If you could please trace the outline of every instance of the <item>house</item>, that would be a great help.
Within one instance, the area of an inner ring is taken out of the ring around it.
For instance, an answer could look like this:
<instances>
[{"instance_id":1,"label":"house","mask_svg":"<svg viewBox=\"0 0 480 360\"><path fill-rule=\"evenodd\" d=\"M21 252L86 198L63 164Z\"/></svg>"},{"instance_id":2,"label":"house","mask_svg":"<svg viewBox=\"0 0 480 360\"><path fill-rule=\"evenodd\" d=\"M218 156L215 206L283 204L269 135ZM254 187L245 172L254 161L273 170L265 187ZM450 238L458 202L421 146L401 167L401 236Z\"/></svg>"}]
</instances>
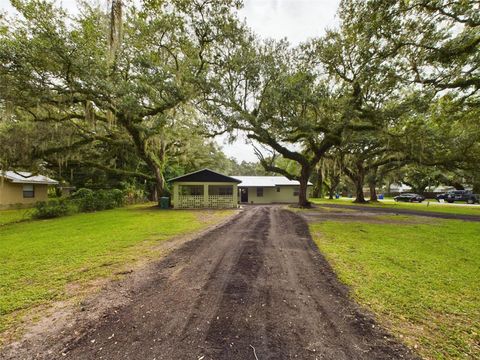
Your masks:
<instances>
[{"instance_id":1,"label":"house","mask_svg":"<svg viewBox=\"0 0 480 360\"><path fill-rule=\"evenodd\" d=\"M58 184L58 182L42 175L36 175L26 172L20 172L8 171L4 172L0 171L0 208L5 208L14 205L25 206L30 205L38 201L45 201L48 197L48 186Z\"/></svg>"},{"instance_id":2,"label":"house","mask_svg":"<svg viewBox=\"0 0 480 360\"><path fill-rule=\"evenodd\" d=\"M290 180L283 176L232 176L236 179L240 180L241 182L238 186L239 192L240 203L261 204L284 203L297 203L299 198L299 182L295 180ZM309 196L313 185L309 181L308 186L307 196Z\"/></svg>"},{"instance_id":3,"label":"house","mask_svg":"<svg viewBox=\"0 0 480 360\"><path fill-rule=\"evenodd\" d=\"M168 180L173 184L172 199L172 204L174 208L236 208L238 201L238 191L237 186L241 181L237 179L218 173L208 169L204 169Z\"/></svg>"},{"instance_id":4,"label":"house","mask_svg":"<svg viewBox=\"0 0 480 360\"><path fill-rule=\"evenodd\" d=\"M236 208L238 203L261 204L284 203L294 203L298 202L299 181L288 180L286 177L278 176L227 176L208 169L204 169L168 180L173 185L172 198L172 204L174 208ZM313 184L309 183L309 189Z\"/></svg>"}]
</instances>

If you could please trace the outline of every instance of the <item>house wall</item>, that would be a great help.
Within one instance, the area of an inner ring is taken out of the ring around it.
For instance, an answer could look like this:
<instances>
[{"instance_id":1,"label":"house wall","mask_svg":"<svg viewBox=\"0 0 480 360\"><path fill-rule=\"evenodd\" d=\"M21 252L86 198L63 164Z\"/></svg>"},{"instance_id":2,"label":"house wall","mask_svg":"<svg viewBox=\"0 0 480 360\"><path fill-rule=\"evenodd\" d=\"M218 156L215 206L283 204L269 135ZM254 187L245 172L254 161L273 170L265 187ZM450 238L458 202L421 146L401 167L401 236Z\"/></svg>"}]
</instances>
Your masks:
<instances>
[{"instance_id":1,"label":"house wall","mask_svg":"<svg viewBox=\"0 0 480 360\"><path fill-rule=\"evenodd\" d=\"M294 196L294 190L299 188L297 186L284 185L286 186L279 186L280 191L277 193L277 187L263 187L263 197L257 197L257 187L248 187L248 203L258 204L281 203L298 203L298 196ZM309 197L311 196L312 186L308 186L307 195Z\"/></svg>"},{"instance_id":2,"label":"house wall","mask_svg":"<svg viewBox=\"0 0 480 360\"><path fill-rule=\"evenodd\" d=\"M182 181L173 183L172 201L171 201L173 208L236 208L238 203L238 194L237 183L219 182L180 182ZM198 196L189 203L194 205L187 206L179 200L180 195L179 192L179 187L182 185L197 185L204 186L203 195ZM217 186L233 186L233 191L231 196L220 196L212 197L208 192L208 185Z\"/></svg>"},{"instance_id":3,"label":"house wall","mask_svg":"<svg viewBox=\"0 0 480 360\"><path fill-rule=\"evenodd\" d=\"M31 205L39 201L46 201L48 198L48 185L40 184L35 184L34 189L35 193L33 198L23 198L23 184L13 183L5 180L3 181L0 180L0 207L9 207L13 205Z\"/></svg>"}]
</instances>

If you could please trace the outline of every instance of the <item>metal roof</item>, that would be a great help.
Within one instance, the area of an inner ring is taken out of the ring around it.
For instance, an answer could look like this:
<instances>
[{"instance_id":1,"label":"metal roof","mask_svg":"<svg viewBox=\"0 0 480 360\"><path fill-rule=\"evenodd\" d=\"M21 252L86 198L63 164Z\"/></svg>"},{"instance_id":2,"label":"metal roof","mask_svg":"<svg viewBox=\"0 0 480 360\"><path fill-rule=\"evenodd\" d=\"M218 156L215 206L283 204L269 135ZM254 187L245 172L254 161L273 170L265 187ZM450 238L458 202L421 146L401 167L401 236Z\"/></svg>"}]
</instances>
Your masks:
<instances>
[{"instance_id":1,"label":"metal roof","mask_svg":"<svg viewBox=\"0 0 480 360\"><path fill-rule=\"evenodd\" d=\"M0 177L3 177L13 183L34 184L40 184L53 185L58 184L58 181L54 180L42 175L34 175L28 172L20 172L8 171L4 172L0 171Z\"/></svg>"},{"instance_id":2,"label":"metal roof","mask_svg":"<svg viewBox=\"0 0 480 360\"><path fill-rule=\"evenodd\" d=\"M241 181L238 187L264 187L287 186L299 186L299 181L294 180L290 180L283 176L232 176L232 177ZM308 185L313 185L312 183L308 182Z\"/></svg>"}]
</instances>

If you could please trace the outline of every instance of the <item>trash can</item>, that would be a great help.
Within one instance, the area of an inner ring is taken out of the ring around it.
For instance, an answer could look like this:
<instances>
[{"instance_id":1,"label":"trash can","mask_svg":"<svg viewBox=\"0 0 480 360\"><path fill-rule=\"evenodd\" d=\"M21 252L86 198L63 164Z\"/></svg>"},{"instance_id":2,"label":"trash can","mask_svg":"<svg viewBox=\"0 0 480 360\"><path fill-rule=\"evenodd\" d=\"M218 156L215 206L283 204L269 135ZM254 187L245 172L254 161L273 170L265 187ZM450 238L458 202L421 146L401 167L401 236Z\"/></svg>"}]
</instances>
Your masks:
<instances>
[{"instance_id":1,"label":"trash can","mask_svg":"<svg viewBox=\"0 0 480 360\"><path fill-rule=\"evenodd\" d=\"M384 196L385 195L382 194L378 195L378 199L381 200L385 199L384 198Z\"/></svg>"},{"instance_id":2,"label":"trash can","mask_svg":"<svg viewBox=\"0 0 480 360\"><path fill-rule=\"evenodd\" d=\"M161 197L160 200L160 208L163 209L168 209L169 207L169 197Z\"/></svg>"},{"instance_id":3,"label":"trash can","mask_svg":"<svg viewBox=\"0 0 480 360\"><path fill-rule=\"evenodd\" d=\"M335 196L336 199L339 199L340 197L339 193L338 195L337 193Z\"/></svg>"}]
</instances>

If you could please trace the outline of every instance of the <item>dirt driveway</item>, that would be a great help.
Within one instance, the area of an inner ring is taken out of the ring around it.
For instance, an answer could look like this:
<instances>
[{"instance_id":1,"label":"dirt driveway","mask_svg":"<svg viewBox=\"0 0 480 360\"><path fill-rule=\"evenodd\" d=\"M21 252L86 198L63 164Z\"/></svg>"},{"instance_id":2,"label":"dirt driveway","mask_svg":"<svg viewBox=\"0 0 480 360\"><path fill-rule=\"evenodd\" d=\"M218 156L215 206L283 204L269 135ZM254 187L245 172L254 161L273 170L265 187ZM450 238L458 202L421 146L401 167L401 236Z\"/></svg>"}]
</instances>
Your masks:
<instances>
[{"instance_id":1,"label":"dirt driveway","mask_svg":"<svg viewBox=\"0 0 480 360\"><path fill-rule=\"evenodd\" d=\"M128 295L129 299L123 306L110 309L103 317L81 331L77 328L78 336L72 337L65 331L65 338L76 338L67 344L57 344L47 353L36 350L37 356L30 352L31 358L52 359L196 359L261 359L410 359L415 357L381 329L348 298L347 289L340 285L332 271L311 240L305 220L301 217L279 207L258 206L248 208L225 225L187 243L157 263L150 277Z\"/></svg>"}]
</instances>

